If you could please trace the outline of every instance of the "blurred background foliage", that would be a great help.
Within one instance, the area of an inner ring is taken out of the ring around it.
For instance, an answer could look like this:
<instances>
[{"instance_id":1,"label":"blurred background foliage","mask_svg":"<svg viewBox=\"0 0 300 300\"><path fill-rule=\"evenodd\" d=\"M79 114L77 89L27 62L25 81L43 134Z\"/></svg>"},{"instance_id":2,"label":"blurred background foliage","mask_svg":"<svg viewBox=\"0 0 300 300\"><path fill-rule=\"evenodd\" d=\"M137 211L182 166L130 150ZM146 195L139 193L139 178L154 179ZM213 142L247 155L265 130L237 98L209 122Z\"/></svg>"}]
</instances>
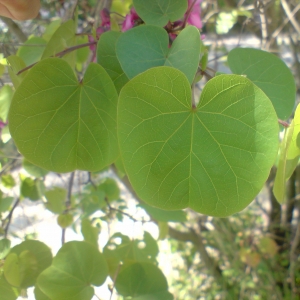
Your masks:
<instances>
[{"instance_id":1,"label":"blurred background foliage","mask_svg":"<svg viewBox=\"0 0 300 300\"><path fill-rule=\"evenodd\" d=\"M138 220L130 214L126 197L120 195L119 185L123 191L132 191L119 161L108 170L94 174L77 174L76 188L72 190L74 174L63 180L60 174L50 174L46 171L32 165L20 157L9 134L6 124L7 113L13 90L5 58L17 53L28 66L38 60L42 54L43 47L60 24L71 18L76 7L78 7L78 44L84 43L88 40L84 34L91 34L100 23L100 11L105 7L111 10L112 28L117 28L132 5L130 0L118 0L112 1L94 0L66 1L43 0L40 15L34 20L20 23L1 17L0 26L0 123L1 136L0 147L1 180L0 203L0 236L21 238L17 231L10 230L9 225L14 222L14 211L18 205L29 205L28 201L42 203L50 211L58 216L58 223L62 230L62 240L68 226L78 232L79 223L84 238L96 243L101 228L117 221L121 222L126 218L138 223L151 222L159 229L159 245L167 245L167 249L161 250L171 265L171 271L168 275L169 286L176 299L192 300L197 299L250 299L257 300L270 299L279 300L300 299L300 167L298 167L287 183L286 203L280 206L275 199L272 190L276 165L272 171L263 191L247 209L226 219L214 218L197 214L189 210L175 214L168 215L150 208L140 202L134 193L136 210L146 212L146 217ZM299 102L300 84L300 0L203 0L201 6L204 42L209 48L208 66L214 71L227 66L225 62L228 51L234 47L247 45L269 51L283 58L294 74L298 89L297 102ZM77 70L81 74L93 55L87 47L77 51ZM62 184L50 187L44 184L49 176L55 176L62 180ZM26 235L27 239L38 238L38 233L31 232ZM0 248L0 265L4 250ZM23 66L12 66L20 70ZM95 217L95 212L102 213ZM114 232L108 234L113 237Z\"/></svg>"}]
</instances>

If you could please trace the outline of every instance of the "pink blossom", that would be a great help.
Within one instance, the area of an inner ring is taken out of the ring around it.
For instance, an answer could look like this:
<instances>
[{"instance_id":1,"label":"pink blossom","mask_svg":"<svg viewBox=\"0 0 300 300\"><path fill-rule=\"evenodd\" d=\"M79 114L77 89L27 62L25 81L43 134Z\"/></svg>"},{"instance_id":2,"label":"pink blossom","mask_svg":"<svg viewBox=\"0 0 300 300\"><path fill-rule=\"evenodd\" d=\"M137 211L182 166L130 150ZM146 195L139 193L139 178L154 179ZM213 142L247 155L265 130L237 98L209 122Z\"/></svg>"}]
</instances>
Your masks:
<instances>
[{"instance_id":1,"label":"pink blossom","mask_svg":"<svg viewBox=\"0 0 300 300\"><path fill-rule=\"evenodd\" d=\"M201 5L202 0L196 0L195 4L194 5L191 10L187 20L187 23L196 27L200 29L202 28L202 21L200 16L201 12L201 8L200 3ZM194 1L195 0L188 0L188 12L192 5Z\"/></svg>"},{"instance_id":2,"label":"pink blossom","mask_svg":"<svg viewBox=\"0 0 300 300\"><path fill-rule=\"evenodd\" d=\"M131 8L130 13L126 15L125 19L122 25L122 30L123 32L128 30L134 27L135 23L139 18L139 17L134 8Z\"/></svg>"},{"instance_id":3,"label":"pink blossom","mask_svg":"<svg viewBox=\"0 0 300 300\"><path fill-rule=\"evenodd\" d=\"M110 20L110 15L109 10L105 9L104 9L100 12L101 20L101 24L96 30L96 34L97 40L98 40L101 34L105 32L110 30L111 25ZM95 40L93 36L88 36L89 43L90 42L94 42ZM96 45L91 45L90 48L91 51L95 51L96 49Z\"/></svg>"}]
</instances>

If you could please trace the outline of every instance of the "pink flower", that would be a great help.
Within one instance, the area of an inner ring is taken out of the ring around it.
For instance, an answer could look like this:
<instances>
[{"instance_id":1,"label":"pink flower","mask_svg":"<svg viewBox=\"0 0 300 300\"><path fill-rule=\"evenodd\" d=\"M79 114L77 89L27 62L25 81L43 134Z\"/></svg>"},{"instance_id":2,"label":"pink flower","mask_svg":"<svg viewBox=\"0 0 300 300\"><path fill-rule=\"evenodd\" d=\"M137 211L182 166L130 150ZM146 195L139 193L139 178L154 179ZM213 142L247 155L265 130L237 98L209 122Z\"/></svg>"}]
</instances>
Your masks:
<instances>
[{"instance_id":1,"label":"pink flower","mask_svg":"<svg viewBox=\"0 0 300 300\"><path fill-rule=\"evenodd\" d=\"M187 21L188 24L193 25L198 28L201 29L202 27L202 21L200 16L201 12L201 8L200 3L203 1L201 0L196 0L196 1L189 14ZM194 1L195 0L188 0L188 12L192 5Z\"/></svg>"},{"instance_id":2,"label":"pink flower","mask_svg":"<svg viewBox=\"0 0 300 300\"><path fill-rule=\"evenodd\" d=\"M122 24L122 30L123 32L128 30L135 26L135 22L139 19L139 17L134 8L131 8L130 13L126 15L124 22Z\"/></svg>"},{"instance_id":3,"label":"pink flower","mask_svg":"<svg viewBox=\"0 0 300 300\"><path fill-rule=\"evenodd\" d=\"M108 9L104 9L100 12L101 20L101 24L96 30L96 34L97 40L98 40L101 34L105 32L110 30L111 25L110 20L110 14ZM93 36L88 36L89 43L90 42L94 42L95 40ZM96 45L91 45L90 48L91 51L95 51L96 49Z\"/></svg>"}]
</instances>

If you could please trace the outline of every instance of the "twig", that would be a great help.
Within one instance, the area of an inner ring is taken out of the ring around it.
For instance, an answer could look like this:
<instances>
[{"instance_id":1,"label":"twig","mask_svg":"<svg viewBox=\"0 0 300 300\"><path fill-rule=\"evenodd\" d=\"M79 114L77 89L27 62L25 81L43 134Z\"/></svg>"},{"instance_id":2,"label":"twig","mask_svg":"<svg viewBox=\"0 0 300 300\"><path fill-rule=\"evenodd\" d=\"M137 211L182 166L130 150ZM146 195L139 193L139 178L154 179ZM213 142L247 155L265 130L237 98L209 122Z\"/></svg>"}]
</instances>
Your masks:
<instances>
[{"instance_id":1,"label":"twig","mask_svg":"<svg viewBox=\"0 0 300 300\"><path fill-rule=\"evenodd\" d=\"M68 188L67 198L65 204L66 209L65 210L63 213L64 214L68 213L68 210L69 212L71 206L71 202L72 190L74 181L75 171L71 173L69 181ZM61 239L62 245L66 242L65 241L66 228L63 228L62 231L62 235Z\"/></svg>"},{"instance_id":2,"label":"twig","mask_svg":"<svg viewBox=\"0 0 300 300\"><path fill-rule=\"evenodd\" d=\"M287 16L283 22L280 27L279 27L272 33L271 37L268 42L266 46L267 51L270 47L274 39L278 38L277 37L283 29L288 22L290 22L290 18L288 17ZM297 13L300 8L300 4L298 4L291 13L292 18L296 13Z\"/></svg>"},{"instance_id":3,"label":"twig","mask_svg":"<svg viewBox=\"0 0 300 300\"><path fill-rule=\"evenodd\" d=\"M8 28L17 38L20 42L25 42L27 40L27 36L26 35L21 29L18 24L17 24L12 20L8 18L4 17L0 17L1 20L5 23Z\"/></svg>"},{"instance_id":4,"label":"twig","mask_svg":"<svg viewBox=\"0 0 300 300\"><path fill-rule=\"evenodd\" d=\"M287 0L281 0L281 4L285 12L291 23L297 32L299 36L300 34L300 27L291 11L289 6L286 1Z\"/></svg>"},{"instance_id":5,"label":"twig","mask_svg":"<svg viewBox=\"0 0 300 300\"><path fill-rule=\"evenodd\" d=\"M285 127L286 128L287 128L291 125L285 121L284 121L280 119L278 119L278 123Z\"/></svg>"},{"instance_id":6,"label":"twig","mask_svg":"<svg viewBox=\"0 0 300 300\"><path fill-rule=\"evenodd\" d=\"M268 35L267 20L265 12L265 7L263 1L264 0L258 0L258 7L260 18L262 38L261 44L261 48L264 49L266 46Z\"/></svg>"},{"instance_id":7,"label":"twig","mask_svg":"<svg viewBox=\"0 0 300 300\"><path fill-rule=\"evenodd\" d=\"M117 278L120 271L121 265L121 263L119 263L116 271L114 275L113 281L113 285L111 289L111 291L110 300L112 300L113 292L115 287L115 283Z\"/></svg>"},{"instance_id":8,"label":"twig","mask_svg":"<svg viewBox=\"0 0 300 300\"><path fill-rule=\"evenodd\" d=\"M4 237L7 238L8 230L12 219L13 213L16 208L18 205L20 201L20 198L17 198L17 199L8 215L5 220L7 220L7 223L4 230Z\"/></svg>"},{"instance_id":9,"label":"twig","mask_svg":"<svg viewBox=\"0 0 300 300\"><path fill-rule=\"evenodd\" d=\"M92 41L94 42L90 42L74 46L73 46L55 54L54 56L49 56L52 57L60 57L60 58L69 53L78 49L97 44L97 41ZM20 70L16 75L19 75L24 72L31 68L39 62L36 62Z\"/></svg>"}]
</instances>

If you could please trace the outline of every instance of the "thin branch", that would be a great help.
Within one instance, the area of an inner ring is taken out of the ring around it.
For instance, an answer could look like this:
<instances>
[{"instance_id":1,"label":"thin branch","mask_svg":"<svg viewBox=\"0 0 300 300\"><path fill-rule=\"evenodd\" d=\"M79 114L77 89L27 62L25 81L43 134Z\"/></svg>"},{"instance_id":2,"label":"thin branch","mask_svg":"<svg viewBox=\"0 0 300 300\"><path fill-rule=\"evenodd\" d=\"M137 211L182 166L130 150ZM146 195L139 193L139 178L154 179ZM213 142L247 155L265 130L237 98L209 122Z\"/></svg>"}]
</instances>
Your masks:
<instances>
[{"instance_id":1,"label":"thin branch","mask_svg":"<svg viewBox=\"0 0 300 300\"><path fill-rule=\"evenodd\" d=\"M9 213L5 220L6 221L7 221L4 231L4 237L7 238L8 231L12 218L14 211L18 205L20 201L20 198L17 198L17 199Z\"/></svg>"},{"instance_id":2,"label":"thin branch","mask_svg":"<svg viewBox=\"0 0 300 300\"><path fill-rule=\"evenodd\" d=\"M287 0L281 0L281 4L285 12L291 23L297 32L299 36L300 34L300 27L291 11L289 6L286 1Z\"/></svg>"},{"instance_id":3,"label":"thin branch","mask_svg":"<svg viewBox=\"0 0 300 300\"><path fill-rule=\"evenodd\" d=\"M74 46L73 46L55 54L54 56L49 56L52 57L58 57L60 58L69 53L78 49L97 44L97 41L92 41L94 42L90 42ZM16 75L19 75L24 72L31 68L39 62L36 62L20 70Z\"/></svg>"},{"instance_id":4,"label":"thin branch","mask_svg":"<svg viewBox=\"0 0 300 300\"><path fill-rule=\"evenodd\" d=\"M0 19L5 23L9 30L11 32L16 36L19 41L24 43L27 39L27 37L26 35L19 26L19 25L9 18L3 17L1 15Z\"/></svg>"},{"instance_id":5,"label":"thin branch","mask_svg":"<svg viewBox=\"0 0 300 300\"><path fill-rule=\"evenodd\" d=\"M120 271L121 265L121 263L119 263L116 271L114 275L113 281L113 285L111 289L111 291L110 300L112 300L113 292L115 287L115 283L117 278Z\"/></svg>"},{"instance_id":6,"label":"thin branch","mask_svg":"<svg viewBox=\"0 0 300 300\"><path fill-rule=\"evenodd\" d=\"M66 209L65 210L63 213L64 214L68 213L71 207L71 202L72 190L74 182L75 171L71 173L69 181L68 188L67 198L65 204ZM62 245L66 242L65 241L66 228L62 228L62 235L61 239Z\"/></svg>"}]
</instances>

